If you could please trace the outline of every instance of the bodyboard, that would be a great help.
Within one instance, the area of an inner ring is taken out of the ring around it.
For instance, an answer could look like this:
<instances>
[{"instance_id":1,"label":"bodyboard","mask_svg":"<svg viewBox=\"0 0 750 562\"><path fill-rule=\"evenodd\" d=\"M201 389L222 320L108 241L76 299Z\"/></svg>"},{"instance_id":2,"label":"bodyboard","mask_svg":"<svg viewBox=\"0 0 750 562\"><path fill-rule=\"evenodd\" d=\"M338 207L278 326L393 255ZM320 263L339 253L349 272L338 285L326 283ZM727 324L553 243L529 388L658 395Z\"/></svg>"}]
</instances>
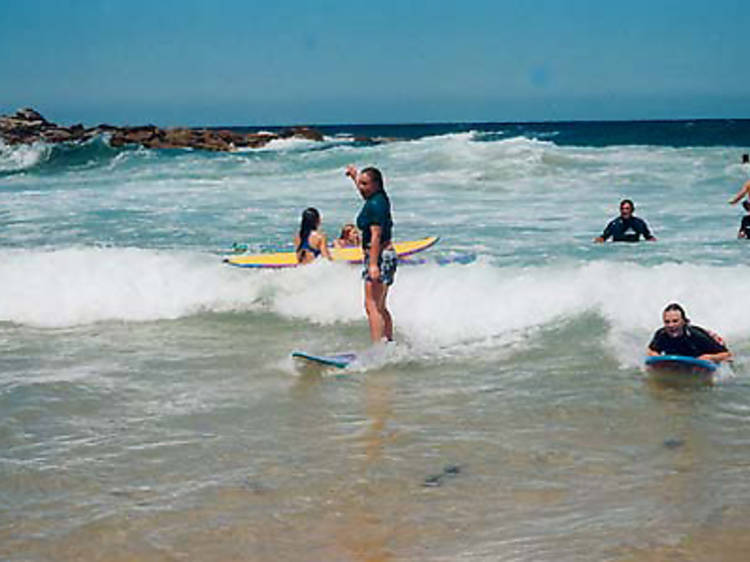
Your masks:
<instances>
[{"instance_id":1,"label":"bodyboard","mask_svg":"<svg viewBox=\"0 0 750 562\"><path fill-rule=\"evenodd\" d=\"M293 358L305 361L324 366L329 366L339 368L344 368L356 360L357 356L354 352L348 352L338 353L327 355L318 355L312 354L302 351L293 351L291 355Z\"/></svg>"},{"instance_id":2,"label":"bodyboard","mask_svg":"<svg viewBox=\"0 0 750 562\"><path fill-rule=\"evenodd\" d=\"M714 362L693 357L678 355L660 355L647 357L645 361L646 366L655 370L681 371L706 374L714 372L718 367Z\"/></svg>"}]
</instances>

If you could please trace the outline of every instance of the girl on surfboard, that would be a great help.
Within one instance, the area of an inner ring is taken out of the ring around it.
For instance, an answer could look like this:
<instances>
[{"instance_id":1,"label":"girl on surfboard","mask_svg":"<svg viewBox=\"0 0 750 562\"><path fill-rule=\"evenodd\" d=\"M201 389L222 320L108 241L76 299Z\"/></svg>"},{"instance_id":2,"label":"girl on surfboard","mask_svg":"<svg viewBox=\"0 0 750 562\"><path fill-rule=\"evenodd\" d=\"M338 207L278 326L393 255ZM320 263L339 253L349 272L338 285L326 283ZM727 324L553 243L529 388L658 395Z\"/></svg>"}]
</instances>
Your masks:
<instances>
[{"instance_id":1,"label":"girl on surfboard","mask_svg":"<svg viewBox=\"0 0 750 562\"><path fill-rule=\"evenodd\" d=\"M655 333L648 347L647 354L653 356L664 354L693 357L718 363L729 359L733 356L719 336L703 328L691 324L682 306L677 303L671 303L663 310L663 320L664 326Z\"/></svg>"},{"instance_id":2,"label":"girl on surfboard","mask_svg":"<svg viewBox=\"0 0 750 562\"><path fill-rule=\"evenodd\" d=\"M365 309L367 314L372 342L392 341L393 337L392 317L387 307L387 298L389 287L393 283L397 265L397 256L392 244L392 222L390 201L384 189L382 174L376 167L365 168L360 173L352 164L346 167L345 175L351 178L365 201L356 221L356 225L362 233L362 245L364 256L362 276L364 281Z\"/></svg>"},{"instance_id":3,"label":"girl on surfboard","mask_svg":"<svg viewBox=\"0 0 750 562\"><path fill-rule=\"evenodd\" d=\"M317 209L310 207L305 210L302 215L299 233L295 237L294 243L295 243L297 259L300 264L312 263L321 254L328 259L332 259L331 255L326 243L326 237L323 232L318 230L320 226L321 220L320 215Z\"/></svg>"}]
</instances>

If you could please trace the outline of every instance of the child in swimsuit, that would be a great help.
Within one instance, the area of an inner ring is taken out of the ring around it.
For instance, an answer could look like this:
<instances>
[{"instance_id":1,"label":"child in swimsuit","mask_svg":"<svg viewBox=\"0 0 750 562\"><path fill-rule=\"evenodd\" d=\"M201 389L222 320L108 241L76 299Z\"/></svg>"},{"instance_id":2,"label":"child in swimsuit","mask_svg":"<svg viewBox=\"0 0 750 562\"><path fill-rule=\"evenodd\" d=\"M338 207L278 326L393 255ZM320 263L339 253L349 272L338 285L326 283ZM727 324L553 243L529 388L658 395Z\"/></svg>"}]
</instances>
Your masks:
<instances>
[{"instance_id":1,"label":"child in swimsuit","mask_svg":"<svg viewBox=\"0 0 750 562\"><path fill-rule=\"evenodd\" d=\"M321 223L321 218L317 209L311 207L305 210L302 215L301 223L299 232L295 237L295 246L298 263L303 264L310 263L322 254L325 257L330 260L331 256L329 249L327 248L326 237L324 233L318 230Z\"/></svg>"},{"instance_id":2,"label":"child in swimsuit","mask_svg":"<svg viewBox=\"0 0 750 562\"><path fill-rule=\"evenodd\" d=\"M348 223L343 226L339 238L333 241L333 245L335 248L358 247L361 245L361 237L357 228L354 224Z\"/></svg>"}]
</instances>

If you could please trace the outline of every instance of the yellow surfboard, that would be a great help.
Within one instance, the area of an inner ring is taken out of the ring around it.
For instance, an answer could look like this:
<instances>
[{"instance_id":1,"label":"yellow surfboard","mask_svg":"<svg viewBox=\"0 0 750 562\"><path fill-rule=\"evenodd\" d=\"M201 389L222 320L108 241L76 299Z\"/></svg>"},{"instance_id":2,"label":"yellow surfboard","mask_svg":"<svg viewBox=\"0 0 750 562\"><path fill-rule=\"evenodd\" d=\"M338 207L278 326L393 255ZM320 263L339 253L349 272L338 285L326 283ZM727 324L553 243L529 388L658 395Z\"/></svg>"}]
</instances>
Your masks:
<instances>
[{"instance_id":1,"label":"yellow surfboard","mask_svg":"<svg viewBox=\"0 0 750 562\"><path fill-rule=\"evenodd\" d=\"M228 256L224 258L224 262L237 267L262 268L274 268L293 267L299 265L295 252L278 252L280 253ZM392 245L400 258L428 249L438 241L440 237L429 237L414 241L397 242ZM353 263L361 263L363 259L363 252L361 247L351 247L347 248L331 248L332 260Z\"/></svg>"}]
</instances>

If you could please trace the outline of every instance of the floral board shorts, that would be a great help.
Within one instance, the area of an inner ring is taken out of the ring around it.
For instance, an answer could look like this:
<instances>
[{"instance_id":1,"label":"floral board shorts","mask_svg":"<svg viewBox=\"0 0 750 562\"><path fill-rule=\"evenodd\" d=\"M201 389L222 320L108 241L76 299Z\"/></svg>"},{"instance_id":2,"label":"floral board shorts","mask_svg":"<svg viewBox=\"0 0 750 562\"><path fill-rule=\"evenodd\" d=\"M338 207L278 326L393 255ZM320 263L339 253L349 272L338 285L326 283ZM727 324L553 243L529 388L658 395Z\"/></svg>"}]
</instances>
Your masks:
<instances>
[{"instance_id":1,"label":"floral board shorts","mask_svg":"<svg viewBox=\"0 0 750 562\"><path fill-rule=\"evenodd\" d=\"M387 249L382 251L378 260L378 264L380 271L380 281L389 286L393 284L398 262L398 256L394 249ZM365 250L362 274L362 279L366 281L372 281L369 277L369 252Z\"/></svg>"}]
</instances>

